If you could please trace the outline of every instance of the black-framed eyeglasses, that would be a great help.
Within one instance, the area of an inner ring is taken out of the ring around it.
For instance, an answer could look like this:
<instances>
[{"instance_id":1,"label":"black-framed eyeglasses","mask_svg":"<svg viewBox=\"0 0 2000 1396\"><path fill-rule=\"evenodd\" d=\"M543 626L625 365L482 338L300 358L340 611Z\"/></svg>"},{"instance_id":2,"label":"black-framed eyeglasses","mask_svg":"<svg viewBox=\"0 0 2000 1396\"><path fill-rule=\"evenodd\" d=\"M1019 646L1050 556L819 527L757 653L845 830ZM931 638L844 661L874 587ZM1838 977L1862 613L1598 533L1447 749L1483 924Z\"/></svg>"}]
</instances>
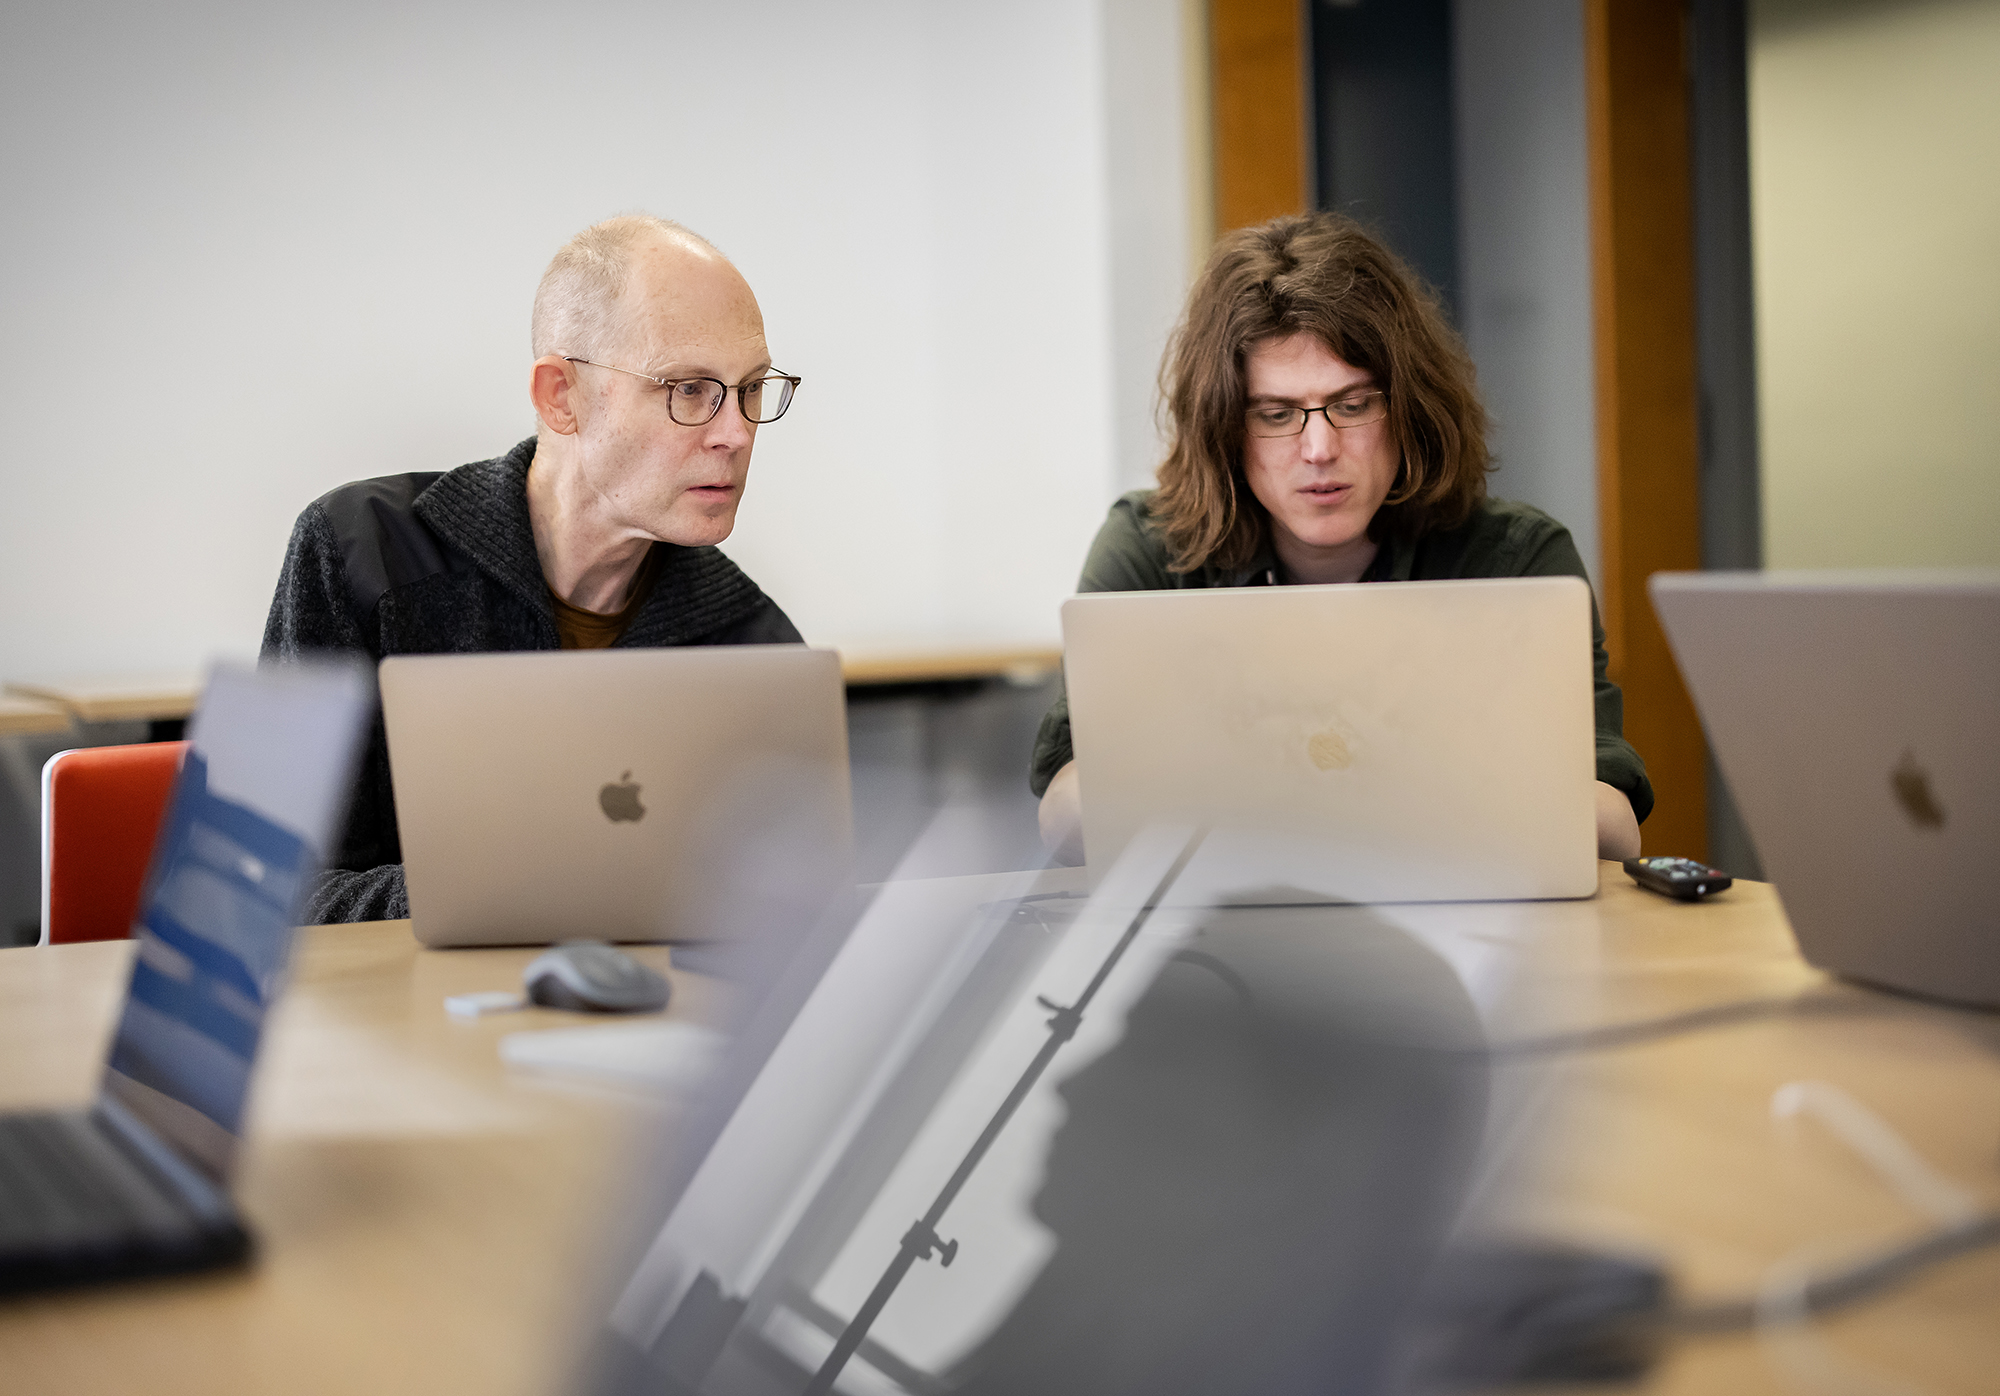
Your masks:
<instances>
[{"instance_id":1,"label":"black-framed eyeglasses","mask_svg":"<svg viewBox=\"0 0 2000 1396\"><path fill-rule=\"evenodd\" d=\"M768 424L782 417L803 378L775 373L737 385L728 385L710 377L665 378L580 357L564 355L565 361L606 368L645 379L667 390L668 411L672 421L685 426L705 426L718 415L729 392L735 391L743 417L752 424Z\"/></svg>"},{"instance_id":2,"label":"black-framed eyeglasses","mask_svg":"<svg viewBox=\"0 0 2000 1396\"><path fill-rule=\"evenodd\" d=\"M1251 435L1263 437L1284 437L1302 434L1311 415L1316 412L1322 414L1329 425L1338 430L1373 424L1387 416L1386 392L1377 389L1346 395L1315 408L1278 404L1265 404L1251 407L1245 415Z\"/></svg>"}]
</instances>

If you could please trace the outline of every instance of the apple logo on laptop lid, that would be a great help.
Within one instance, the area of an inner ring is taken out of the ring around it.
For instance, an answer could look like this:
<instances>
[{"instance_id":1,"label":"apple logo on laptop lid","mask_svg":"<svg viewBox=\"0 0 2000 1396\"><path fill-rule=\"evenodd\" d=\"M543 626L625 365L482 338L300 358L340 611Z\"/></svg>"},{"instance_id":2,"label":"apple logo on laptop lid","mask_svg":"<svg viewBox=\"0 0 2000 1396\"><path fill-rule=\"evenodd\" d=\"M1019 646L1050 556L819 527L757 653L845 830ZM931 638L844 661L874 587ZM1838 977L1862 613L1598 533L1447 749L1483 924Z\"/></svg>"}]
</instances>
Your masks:
<instances>
[{"instance_id":1,"label":"apple logo on laptop lid","mask_svg":"<svg viewBox=\"0 0 2000 1396\"><path fill-rule=\"evenodd\" d=\"M599 791L599 803L605 815L613 822L637 822L645 816L646 809L640 802L641 785L631 781L631 770L621 773L620 782L608 783Z\"/></svg>"}]
</instances>

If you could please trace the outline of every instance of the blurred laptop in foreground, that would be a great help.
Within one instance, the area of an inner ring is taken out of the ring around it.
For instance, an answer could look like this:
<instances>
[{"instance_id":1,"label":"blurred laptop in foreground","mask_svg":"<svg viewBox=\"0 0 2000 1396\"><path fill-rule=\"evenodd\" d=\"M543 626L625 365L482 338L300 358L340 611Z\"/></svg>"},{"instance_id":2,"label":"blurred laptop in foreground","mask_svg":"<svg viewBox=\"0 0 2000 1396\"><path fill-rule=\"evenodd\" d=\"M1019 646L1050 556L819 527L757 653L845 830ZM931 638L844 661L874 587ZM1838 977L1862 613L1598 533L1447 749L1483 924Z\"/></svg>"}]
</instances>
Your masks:
<instances>
[{"instance_id":1,"label":"blurred laptop in foreground","mask_svg":"<svg viewBox=\"0 0 2000 1396\"><path fill-rule=\"evenodd\" d=\"M1833 973L1901 991L1983 1006L2000 1006L2000 906L1986 877L2000 842L2000 572L1911 572L1661 574L1651 580L1652 596L1721 768L1808 962Z\"/></svg>"},{"instance_id":2,"label":"blurred laptop in foreground","mask_svg":"<svg viewBox=\"0 0 2000 1396\"><path fill-rule=\"evenodd\" d=\"M644 1253L625 1265L586 1389L598 1395L664 1391L719 1396L973 1392L1091 1393L1387 1390L1429 1265L1464 1207L1488 1111L1480 1013L1452 963L1399 920L1448 922L1458 908L1188 908L1175 892L1202 839L1195 830L1146 829L1089 899L1058 892L1020 895L1020 879L992 878L986 903L959 881L884 885L677 1191Z\"/></svg>"},{"instance_id":3,"label":"blurred laptop in foreground","mask_svg":"<svg viewBox=\"0 0 2000 1396\"><path fill-rule=\"evenodd\" d=\"M372 692L363 669L299 667L215 669L191 726L187 754L164 820L133 930L139 945L98 1100L87 1110L0 1116L0 1289L20 1289L229 1263L246 1255L250 1238L227 1193L263 1023L286 978L297 911L343 809Z\"/></svg>"},{"instance_id":4,"label":"blurred laptop in foreground","mask_svg":"<svg viewBox=\"0 0 2000 1396\"><path fill-rule=\"evenodd\" d=\"M381 663L380 682L413 929L426 946L531 944L577 938L744 945L779 927L803 928L852 883L852 827L843 685L837 653L787 645L391 657Z\"/></svg>"}]
</instances>

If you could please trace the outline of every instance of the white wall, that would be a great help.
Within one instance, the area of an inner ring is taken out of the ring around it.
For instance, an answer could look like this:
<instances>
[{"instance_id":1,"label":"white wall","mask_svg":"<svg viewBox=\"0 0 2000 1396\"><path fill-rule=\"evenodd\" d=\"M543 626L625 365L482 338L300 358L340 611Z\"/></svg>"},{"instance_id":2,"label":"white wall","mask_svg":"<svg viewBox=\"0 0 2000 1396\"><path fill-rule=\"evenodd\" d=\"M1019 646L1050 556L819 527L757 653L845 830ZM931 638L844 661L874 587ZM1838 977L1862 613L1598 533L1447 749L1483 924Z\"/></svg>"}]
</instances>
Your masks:
<instances>
[{"instance_id":1,"label":"white wall","mask_svg":"<svg viewBox=\"0 0 2000 1396\"><path fill-rule=\"evenodd\" d=\"M1581 6L1574 0L1456 0L1453 18L1463 332L1478 368L1481 394L1494 420L1493 440L1500 469L1490 480L1493 494L1538 505L1568 526L1595 581L1599 564L1586 121Z\"/></svg>"},{"instance_id":2,"label":"white wall","mask_svg":"<svg viewBox=\"0 0 2000 1396\"><path fill-rule=\"evenodd\" d=\"M1751 127L1765 561L1772 567L2000 564L2000 141L2000 7L1982 0L1762 0L1752 5Z\"/></svg>"},{"instance_id":3,"label":"white wall","mask_svg":"<svg viewBox=\"0 0 2000 1396\"><path fill-rule=\"evenodd\" d=\"M13 404L0 496L0 678L180 666L255 648L291 521L312 497L350 478L446 467L499 453L532 429L525 393L529 297L549 254L577 227L640 207L685 221L735 257L761 298L776 361L807 380L792 413L759 441L745 507L728 549L817 642L893 644L1055 639L1057 614L1105 506L1151 454L1150 384L1188 261L1178 0L1016 0L1005 6L862 0L832 6L777 0L748 12L691 4L360 3L314 9L239 4L9 6L0 21L0 372ZM1158 102L1158 139L1135 111Z\"/></svg>"},{"instance_id":4,"label":"white wall","mask_svg":"<svg viewBox=\"0 0 2000 1396\"><path fill-rule=\"evenodd\" d=\"M1192 149L1190 126L1206 123L1205 87L1190 91L1188 49L1207 55L1201 32L1190 33L1186 0L1104 0L1107 66L1106 109L1113 384L1114 394L1115 483L1118 491L1150 487L1162 455L1157 373L1165 343L1182 310L1186 292L1211 240L1206 148Z\"/></svg>"}]
</instances>

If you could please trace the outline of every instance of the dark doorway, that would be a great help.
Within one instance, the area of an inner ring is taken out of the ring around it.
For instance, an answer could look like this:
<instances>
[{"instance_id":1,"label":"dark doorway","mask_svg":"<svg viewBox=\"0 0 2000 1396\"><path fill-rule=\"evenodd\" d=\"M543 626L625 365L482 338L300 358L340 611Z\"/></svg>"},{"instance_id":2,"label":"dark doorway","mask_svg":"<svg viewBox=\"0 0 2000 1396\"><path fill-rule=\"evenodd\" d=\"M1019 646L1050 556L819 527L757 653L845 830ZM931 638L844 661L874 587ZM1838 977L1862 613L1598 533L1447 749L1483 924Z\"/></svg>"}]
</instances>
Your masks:
<instances>
[{"instance_id":1,"label":"dark doorway","mask_svg":"<svg viewBox=\"0 0 2000 1396\"><path fill-rule=\"evenodd\" d=\"M1448 0L1314 0L1310 8L1317 207L1348 214L1373 228L1437 290L1448 314L1458 320L1459 286L1453 90L1451 5Z\"/></svg>"}]
</instances>

